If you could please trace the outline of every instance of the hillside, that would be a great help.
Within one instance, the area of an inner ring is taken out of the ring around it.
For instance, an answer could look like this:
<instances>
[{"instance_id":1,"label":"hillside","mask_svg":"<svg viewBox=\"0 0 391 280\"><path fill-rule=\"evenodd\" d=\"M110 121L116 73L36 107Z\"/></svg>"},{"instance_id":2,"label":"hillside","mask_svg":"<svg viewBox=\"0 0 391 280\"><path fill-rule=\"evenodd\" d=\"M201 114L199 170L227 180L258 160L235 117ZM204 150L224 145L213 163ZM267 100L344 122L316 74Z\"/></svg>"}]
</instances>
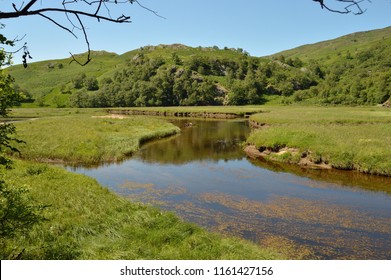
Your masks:
<instances>
[{"instance_id":1,"label":"hillside","mask_svg":"<svg viewBox=\"0 0 391 280\"><path fill-rule=\"evenodd\" d=\"M282 55L286 58L291 58L298 57L304 61L308 61L312 59L319 60L329 63L333 62L333 57L337 58L339 54L349 52L353 54L360 51L367 50L378 44L391 44L391 27L386 27L388 28L374 30L370 31L358 32L350 34L334 39L311 44L304 45L299 47L277 53L270 56L270 58L277 57Z\"/></svg>"},{"instance_id":2,"label":"hillside","mask_svg":"<svg viewBox=\"0 0 391 280\"><path fill-rule=\"evenodd\" d=\"M238 105L274 103L301 103L324 104L367 105L382 104L391 97L391 27L383 29L356 33L331 40L288 50L265 58L253 57L241 49L219 49L218 47L194 48L179 44L152 46L147 46L119 55L102 51L93 52L93 61L85 67L69 63L71 59L47 61L31 63L26 70L21 66L9 67L8 71L15 79L18 89L30 97L30 104L23 106L82 107L167 106L222 105Z\"/></svg>"},{"instance_id":3,"label":"hillside","mask_svg":"<svg viewBox=\"0 0 391 280\"><path fill-rule=\"evenodd\" d=\"M287 69L286 65L263 58L251 57L241 49L220 49L216 47L204 48L193 48L178 44L170 45L148 46L120 55L104 52L93 52L93 61L85 67L74 64L69 64L70 59L54 61L47 61L32 63L26 70L21 66L10 67L8 71L14 77L19 90L25 92L35 102L29 106L76 107L112 107L135 106L168 106L191 105L232 105L259 104L266 100L293 90L285 79L277 79L269 73L279 73L283 76L298 77L303 75L303 85L300 80L295 82L297 87L308 88L311 83L305 76L299 68L291 67Z\"/></svg>"}]
</instances>

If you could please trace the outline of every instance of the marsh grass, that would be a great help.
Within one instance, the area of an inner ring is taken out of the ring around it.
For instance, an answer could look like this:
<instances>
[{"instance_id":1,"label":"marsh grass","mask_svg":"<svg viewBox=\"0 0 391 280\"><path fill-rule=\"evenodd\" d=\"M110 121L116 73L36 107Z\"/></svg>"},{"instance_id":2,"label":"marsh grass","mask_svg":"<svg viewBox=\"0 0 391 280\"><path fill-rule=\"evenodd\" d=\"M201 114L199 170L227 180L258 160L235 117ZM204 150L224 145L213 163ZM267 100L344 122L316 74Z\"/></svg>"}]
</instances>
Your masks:
<instances>
[{"instance_id":1,"label":"marsh grass","mask_svg":"<svg viewBox=\"0 0 391 280\"><path fill-rule=\"evenodd\" d=\"M298 148L302 154L310 151L310 159L314 162L324 162L338 169L353 169L367 173L391 176L391 110L375 107L358 108L336 107L331 108L323 107L269 107L269 113L255 115L251 118L259 122L271 125L253 132L247 141L259 147L264 146L268 147L283 146ZM278 158L283 161L297 162L301 157L286 156Z\"/></svg>"},{"instance_id":2,"label":"marsh grass","mask_svg":"<svg viewBox=\"0 0 391 280\"><path fill-rule=\"evenodd\" d=\"M38 161L56 161L72 163L92 163L110 161L118 161L131 154L139 149L140 144L150 139L155 139L178 133L179 129L173 125L163 120L135 116L123 119L101 118L94 117L93 113L89 112L85 112L80 114L67 114L59 116L44 117L34 120L15 123L18 133L17 137L24 140L27 143L17 147L21 150L21 157L27 159L32 159ZM102 116L102 111L97 113Z\"/></svg>"},{"instance_id":3,"label":"marsh grass","mask_svg":"<svg viewBox=\"0 0 391 280\"><path fill-rule=\"evenodd\" d=\"M137 203L133 203L112 193L107 189L102 187L94 180L85 176L71 173L62 168L50 166L42 163L34 163L23 161L15 161L13 169L7 173L5 179L8 184L18 186L22 185L29 189L31 199L38 203L48 206L43 213L46 220L35 226L27 235L16 235L13 239L1 240L1 258L5 259L17 256L23 259L272 259L283 257L270 250L262 249L257 245L241 240L210 233L192 224L183 222L173 214Z\"/></svg>"}]
</instances>

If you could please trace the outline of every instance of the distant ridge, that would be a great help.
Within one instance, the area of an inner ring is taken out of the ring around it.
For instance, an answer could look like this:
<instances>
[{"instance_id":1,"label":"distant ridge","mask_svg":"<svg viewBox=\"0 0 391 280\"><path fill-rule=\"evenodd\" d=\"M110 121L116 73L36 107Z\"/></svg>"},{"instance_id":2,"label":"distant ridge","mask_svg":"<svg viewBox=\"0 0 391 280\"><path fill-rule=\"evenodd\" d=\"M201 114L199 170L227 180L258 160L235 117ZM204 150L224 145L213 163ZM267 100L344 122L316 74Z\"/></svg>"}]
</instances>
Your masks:
<instances>
[{"instance_id":1,"label":"distant ridge","mask_svg":"<svg viewBox=\"0 0 391 280\"><path fill-rule=\"evenodd\" d=\"M268 58L275 57L282 55L287 58L292 57L299 57L304 60L320 58L323 58L331 53L331 52L340 51L363 49L367 48L376 43L382 41L390 42L391 36L391 27L386 27L386 28L367 31L357 32L339 37L334 39L324 41L316 43L303 45L292 49L279 52L269 56L267 56Z\"/></svg>"}]
</instances>

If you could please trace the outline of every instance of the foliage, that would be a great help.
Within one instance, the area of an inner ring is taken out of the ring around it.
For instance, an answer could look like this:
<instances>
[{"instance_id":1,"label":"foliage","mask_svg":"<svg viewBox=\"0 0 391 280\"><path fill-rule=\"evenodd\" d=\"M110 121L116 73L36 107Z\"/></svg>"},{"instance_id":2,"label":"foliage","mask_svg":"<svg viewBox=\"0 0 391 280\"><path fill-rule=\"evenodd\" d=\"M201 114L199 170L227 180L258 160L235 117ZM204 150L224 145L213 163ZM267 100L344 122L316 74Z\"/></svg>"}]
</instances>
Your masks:
<instances>
[{"instance_id":1,"label":"foliage","mask_svg":"<svg viewBox=\"0 0 391 280\"><path fill-rule=\"evenodd\" d=\"M349 52L342 54L340 59L332 65L324 67L324 79L322 79L318 86L300 93L310 99L314 99L314 103L331 104L358 105L373 104L381 104L388 100L391 96L391 72L390 68L391 62L387 58L391 53L391 46L382 43L378 43L366 50L358 51L353 55Z\"/></svg>"},{"instance_id":2,"label":"foliage","mask_svg":"<svg viewBox=\"0 0 391 280\"><path fill-rule=\"evenodd\" d=\"M19 150L13 145L24 142L13 137L15 130L15 126L11 123L5 122L11 107L19 103L23 96L15 91L12 86L13 79L0 68L0 117L4 120L0 124L0 213L0 245L3 250L5 240L11 238L18 232L26 232L34 225L43 219L40 215L42 207L38 205L34 205L28 198L28 189L7 184L3 179L4 175L4 169L11 169L11 160L4 154L10 151L19 154ZM4 50L0 50L0 65L4 65L6 57ZM13 45L13 41L8 41L4 36L0 34L1 43L7 45Z\"/></svg>"},{"instance_id":3,"label":"foliage","mask_svg":"<svg viewBox=\"0 0 391 280\"><path fill-rule=\"evenodd\" d=\"M26 232L35 224L43 220L41 214L41 210L45 207L37 205L32 205L27 188L17 188L13 186L9 186L2 180L0 183L0 238L10 238L19 232Z\"/></svg>"},{"instance_id":4,"label":"foliage","mask_svg":"<svg viewBox=\"0 0 391 280\"><path fill-rule=\"evenodd\" d=\"M99 89L99 87L97 79L94 77L87 77L85 73L80 73L80 74L74 77L72 81L73 87L76 89L80 89L84 88L89 91L94 91ZM58 68L60 69L64 68L62 67L63 68Z\"/></svg>"},{"instance_id":5,"label":"foliage","mask_svg":"<svg viewBox=\"0 0 391 280\"><path fill-rule=\"evenodd\" d=\"M186 57L182 57L176 52L167 47L166 51L171 52L171 56L160 57L155 54L155 49L149 50L143 49L134 55L121 70L115 72L112 78L102 79L99 91L94 94L86 92L75 92L71 98L71 104L76 107L111 107L180 106L233 105L259 104L263 102L263 96L269 94L288 96L296 89L307 89L316 83L316 76L309 72L305 73L292 66L253 58L237 53L232 57L226 56L233 51L219 52L223 55L218 58L193 51L193 55ZM82 83L78 83L78 89L82 88ZM85 79L84 76L76 81Z\"/></svg>"},{"instance_id":6,"label":"foliage","mask_svg":"<svg viewBox=\"0 0 391 280\"><path fill-rule=\"evenodd\" d=\"M144 47L119 56L111 53L101 52L94 52L94 61L81 69L65 60L31 63L27 69L17 66L11 67L10 72L15 78L18 85L22 88L28 88L37 105L40 100L41 105L58 107L53 97L58 95L61 100L69 99L69 103L63 102L62 104L78 107L146 106L203 105L261 104L271 96L289 95L292 90L285 90L284 84L295 82L295 87L304 88L316 83L317 76L309 72L303 73L301 69L277 62L248 56L245 52L227 48L223 50L212 48L192 48L181 45L162 45L154 47ZM85 86L85 79L94 78L98 81L99 90L94 90ZM237 102L243 89L250 91L245 102ZM300 79L294 79L295 74L306 77L312 82L302 85ZM48 69L48 62L56 66ZM287 76L288 82L282 79ZM62 63L62 68L56 67ZM70 96L61 96L65 93Z\"/></svg>"},{"instance_id":7,"label":"foliage","mask_svg":"<svg viewBox=\"0 0 391 280\"><path fill-rule=\"evenodd\" d=\"M317 74L320 79L318 85L304 91L296 91L286 102L290 103L303 101L307 103L328 104L363 105L381 104L390 99L390 61L389 57L391 53L391 27L365 32L360 32L348 35L332 40L304 46L294 49L282 52L273 56L283 56L287 59L301 58L304 63L304 67Z\"/></svg>"},{"instance_id":8,"label":"foliage","mask_svg":"<svg viewBox=\"0 0 391 280\"><path fill-rule=\"evenodd\" d=\"M4 154L7 150L11 150L13 152L18 152L18 150L12 146L12 142L21 142L21 141L11 136L15 133L15 128L13 124L5 121L10 109L12 106L20 104L20 101L23 99L21 94L15 91L12 85L13 78L5 72L5 70L0 68L0 118L4 121L0 123L0 166L5 166L9 168L10 160L5 157ZM6 55L4 50L0 48L0 67L7 63L6 60L7 55ZM7 46L8 45L12 46L14 44L13 41L8 40L0 33L0 43Z\"/></svg>"}]
</instances>

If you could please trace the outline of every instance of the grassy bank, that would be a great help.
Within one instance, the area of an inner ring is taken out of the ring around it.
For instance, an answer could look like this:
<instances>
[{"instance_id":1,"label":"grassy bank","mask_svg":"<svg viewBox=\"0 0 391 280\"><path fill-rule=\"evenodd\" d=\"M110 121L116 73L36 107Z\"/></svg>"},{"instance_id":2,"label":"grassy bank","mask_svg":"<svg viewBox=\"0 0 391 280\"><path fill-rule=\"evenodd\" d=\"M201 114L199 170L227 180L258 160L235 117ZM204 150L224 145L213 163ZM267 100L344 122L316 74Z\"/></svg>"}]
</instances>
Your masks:
<instances>
[{"instance_id":1,"label":"grassy bank","mask_svg":"<svg viewBox=\"0 0 391 280\"><path fill-rule=\"evenodd\" d=\"M99 185L96 181L85 176L71 173L61 168L50 166L46 164L21 161L15 161L13 170L6 172L5 180L9 186L23 186L29 190L30 200L37 204L49 205L41 214L47 219L24 235L17 235L13 239L0 240L0 251L1 259L17 257L24 259L274 259L281 256L248 242L237 239L225 238L215 234L209 233L192 224L185 223L172 214L136 203L132 203L115 195Z\"/></svg>"},{"instance_id":2,"label":"grassy bank","mask_svg":"<svg viewBox=\"0 0 391 280\"><path fill-rule=\"evenodd\" d=\"M279 155L272 154L268 157L282 161L297 163L304 155L313 163L326 163L337 169L351 169L367 173L391 176L391 119L391 110L378 107L353 108L349 107L301 107L268 107L264 108L267 113L254 115L250 118L258 123L267 124L262 128L253 132L247 141L259 147L267 148L277 151L283 147L298 148L299 153L283 153Z\"/></svg>"},{"instance_id":3,"label":"grassy bank","mask_svg":"<svg viewBox=\"0 0 391 280\"><path fill-rule=\"evenodd\" d=\"M17 130L17 137L26 141L26 144L22 144L18 146L21 152L21 157L38 161L53 161L73 163L93 163L105 161L118 161L131 154L139 149L140 144L150 139L154 139L178 133L180 130L173 125L163 120L142 117L114 118L106 117L103 111L93 111L87 110L80 112L71 110L66 114L63 109L56 113L49 110L46 115L44 111L34 110L20 110L14 113L14 116L20 118L29 116L33 117L37 115L38 119L15 123Z\"/></svg>"}]
</instances>

